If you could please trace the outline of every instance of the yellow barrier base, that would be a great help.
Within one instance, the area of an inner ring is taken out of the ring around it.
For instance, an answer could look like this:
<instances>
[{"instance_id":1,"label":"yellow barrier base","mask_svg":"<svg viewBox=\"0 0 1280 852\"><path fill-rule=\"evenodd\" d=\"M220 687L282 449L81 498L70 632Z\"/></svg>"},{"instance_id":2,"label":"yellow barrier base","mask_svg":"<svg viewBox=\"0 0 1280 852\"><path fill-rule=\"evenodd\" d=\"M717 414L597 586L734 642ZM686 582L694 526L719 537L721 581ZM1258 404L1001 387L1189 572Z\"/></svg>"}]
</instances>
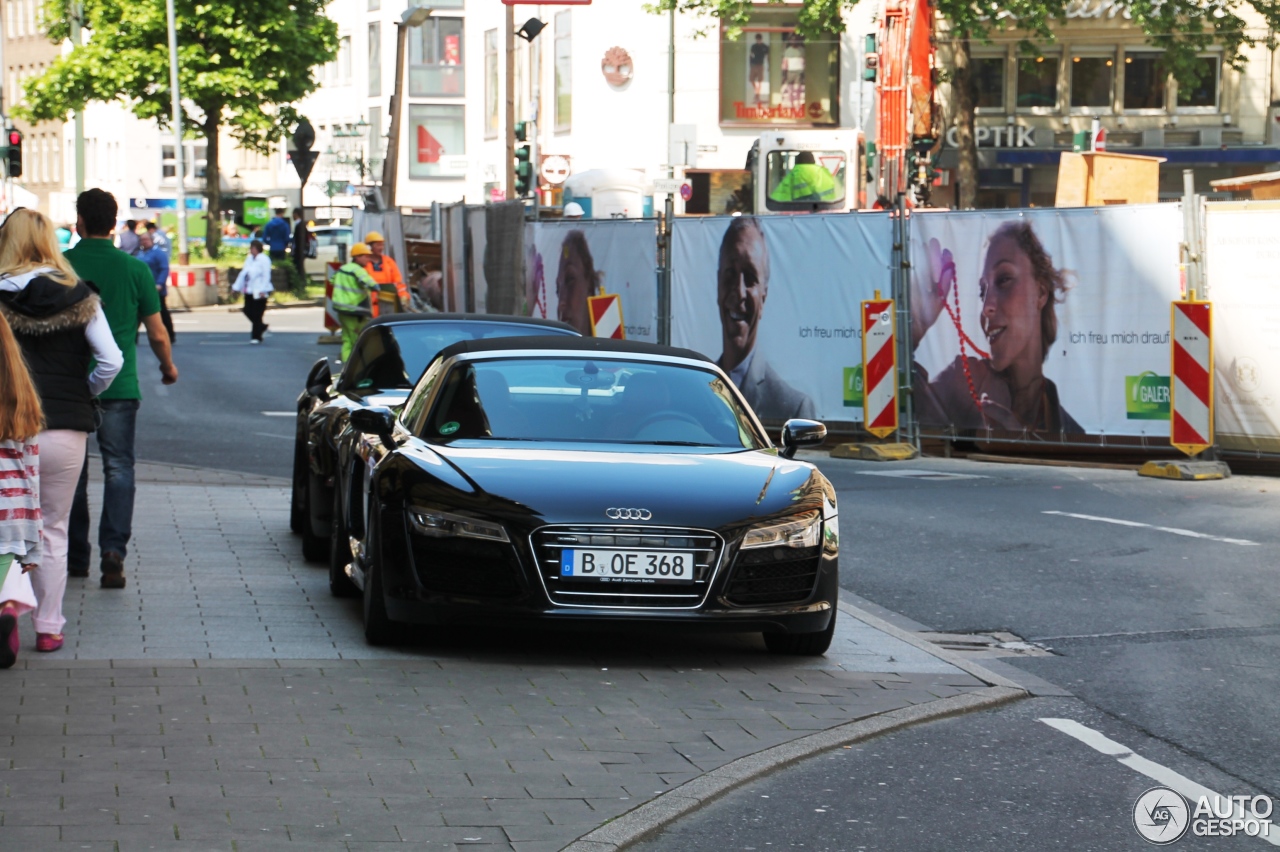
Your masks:
<instances>
[{"instance_id":1,"label":"yellow barrier base","mask_svg":"<svg viewBox=\"0 0 1280 852\"><path fill-rule=\"evenodd\" d=\"M1137 472L1141 476L1170 479L1182 481L1195 481L1222 480L1230 477L1230 469L1225 463L1209 461L1147 461Z\"/></svg>"},{"instance_id":2,"label":"yellow barrier base","mask_svg":"<svg viewBox=\"0 0 1280 852\"><path fill-rule=\"evenodd\" d=\"M913 445L905 443L870 444L847 443L838 445L831 450L830 455L835 458L855 459L877 461L903 461L916 458L918 454L916 449Z\"/></svg>"}]
</instances>

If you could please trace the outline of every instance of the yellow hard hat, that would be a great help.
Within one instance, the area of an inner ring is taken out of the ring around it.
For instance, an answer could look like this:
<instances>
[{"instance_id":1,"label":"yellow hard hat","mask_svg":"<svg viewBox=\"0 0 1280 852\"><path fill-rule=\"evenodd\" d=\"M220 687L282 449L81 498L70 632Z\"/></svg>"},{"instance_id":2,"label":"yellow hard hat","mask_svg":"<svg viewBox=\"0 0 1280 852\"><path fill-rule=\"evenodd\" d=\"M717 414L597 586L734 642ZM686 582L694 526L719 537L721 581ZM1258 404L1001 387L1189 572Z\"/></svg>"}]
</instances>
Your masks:
<instances>
[{"instance_id":1,"label":"yellow hard hat","mask_svg":"<svg viewBox=\"0 0 1280 852\"><path fill-rule=\"evenodd\" d=\"M362 242L359 242L352 245L349 254L352 259L364 255L370 255L372 252L366 243Z\"/></svg>"},{"instance_id":2,"label":"yellow hard hat","mask_svg":"<svg viewBox=\"0 0 1280 852\"><path fill-rule=\"evenodd\" d=\"M385 242L385 238L378 231L371 231L366 234L364 242L366 243L381 242Z\"/></svg>"}]
</instances>

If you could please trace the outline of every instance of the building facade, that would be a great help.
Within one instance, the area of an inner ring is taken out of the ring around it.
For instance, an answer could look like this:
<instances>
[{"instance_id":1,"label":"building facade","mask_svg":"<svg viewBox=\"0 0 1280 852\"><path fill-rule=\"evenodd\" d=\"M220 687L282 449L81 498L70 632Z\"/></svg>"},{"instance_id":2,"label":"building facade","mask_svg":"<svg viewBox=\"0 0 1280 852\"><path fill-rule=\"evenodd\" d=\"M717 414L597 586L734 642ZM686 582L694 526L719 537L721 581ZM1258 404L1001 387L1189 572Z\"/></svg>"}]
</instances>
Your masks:
<instances>
[{"instance_id":1,"label":"building facade","mask_svg":"<svg viewBox=\"0 0 1280 852\"><path fill-rule=\"evenodd\" d=\"M1275 53L1266 48L1267 30L1260 20L1253 22L1248 33L1257 43L1245 49L1246 62L1239 70L1224 62L1221 49L1211 48L1198 54L1200 81L1194 86L1179 86L1164 65L1162 52L1153 48L1115 0L1082 0L1070 6L1067 20L1057 30L1055 41L1030 54L1019 49L1019 32L1004 34L985 44L973 41L971 51L980 175L978 205L984 207L1052 206L1055 193L1059 153L1071 149L1077 133L1089 131L1095 118L1106 129L1106 150L1162 157L1160 198L1181 197L1183 169L1194 169L1197 190L1208 191L1211 180L1274 169L1280 161L1280 92ZM933 202L944 204L954 200L955 128L949 122L939 162L945 176ZM939 56L944 67L951 66L951 44L943 26L939 34ZM950 86L943 86L943 97L951 114Z\"/></svg>"}]
</instances>

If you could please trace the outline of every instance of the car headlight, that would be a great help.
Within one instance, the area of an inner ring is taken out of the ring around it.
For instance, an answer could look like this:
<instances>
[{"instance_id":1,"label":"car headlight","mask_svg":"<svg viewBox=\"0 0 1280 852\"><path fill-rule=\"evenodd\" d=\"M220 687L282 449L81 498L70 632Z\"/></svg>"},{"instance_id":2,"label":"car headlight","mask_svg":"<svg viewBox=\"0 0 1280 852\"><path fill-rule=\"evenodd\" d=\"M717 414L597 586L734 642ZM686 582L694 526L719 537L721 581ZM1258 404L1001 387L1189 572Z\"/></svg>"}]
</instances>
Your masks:
<instances>
[{"instance_id":1,"label":"car headlight","mask_svg":"<svg viewBox=\"0 0 1280 852\"><path fill-rule=\"evenodd\" d=\"M413 531L419 534L432 537L453 537L470 538L490 541L509 542L509 538L503 525L493 522L454 514L434 509L409 507L408 514Z\"/></svg>"},{"instance_id":2,"label":"car headlight","mask_svg":"<svg viewBox=\"0 0 1280 852\"><path fill-rule=\"evenodd\" d=\"M818 545L822 527L822 520L819 511L812 511L794 516L784 521L771 523L753 528L746 533L740 547L742 550L769 547L807 548Z\"/></svg>"}]
</instances>

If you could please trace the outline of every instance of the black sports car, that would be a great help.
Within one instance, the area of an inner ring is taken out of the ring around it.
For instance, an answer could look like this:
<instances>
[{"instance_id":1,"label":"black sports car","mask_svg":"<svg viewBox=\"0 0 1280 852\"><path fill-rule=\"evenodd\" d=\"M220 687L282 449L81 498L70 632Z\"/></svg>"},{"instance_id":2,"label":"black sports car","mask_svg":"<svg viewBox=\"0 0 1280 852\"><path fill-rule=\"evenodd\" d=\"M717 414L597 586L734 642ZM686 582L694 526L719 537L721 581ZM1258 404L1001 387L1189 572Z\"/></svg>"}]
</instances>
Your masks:
<instances>
[{"instance_id":1,"label":"black sports car","mask_svg":"<svg viewBox=\"0 0 1280 852\"><path fill-rule=\"evenodd\" d=\"M376 644L394 640L402 623L499 622L534 619L566 625L660 624L762 633L771 651L801 654L824 654L834 632L838 587L837 509L834 488L813 465L792 459L796 447L822 442L826 427L814 421L788 420L777 450L725 372L696 352L641 343L583 338L518 338L460 342L445 348L426 370L399 415L376 405L351 413L352 426L366 433L353 443L367 469L362 512L349 515L353 559L346 572L363 591L365 636Z\"/></svg>"},{"instance_id":2,"label":"black sports car","mask_svg":"<svg viewBox=\"0 0 1280 852\"><path fill-rule=\"evenodd\" d=\"M372 405L395 409L403 404L418 377L438 352L453 342L525 335L579 335L572 327L557 321L486 315L458 314L401 314L375 319L363 330L340 374L332 375L327 358L317 361L308 375L303 392L298 396L291 512L291 529L302 536L304 556L311 561L331 561L330 583L336 594L352 594L357 591L341 571L351 557L345 551L347 536L340 523L336 532L331 520L344 514L348 480L342 460L350 457L346 444L350 436L349 413Z\"/></svg>"}]
</instances>

